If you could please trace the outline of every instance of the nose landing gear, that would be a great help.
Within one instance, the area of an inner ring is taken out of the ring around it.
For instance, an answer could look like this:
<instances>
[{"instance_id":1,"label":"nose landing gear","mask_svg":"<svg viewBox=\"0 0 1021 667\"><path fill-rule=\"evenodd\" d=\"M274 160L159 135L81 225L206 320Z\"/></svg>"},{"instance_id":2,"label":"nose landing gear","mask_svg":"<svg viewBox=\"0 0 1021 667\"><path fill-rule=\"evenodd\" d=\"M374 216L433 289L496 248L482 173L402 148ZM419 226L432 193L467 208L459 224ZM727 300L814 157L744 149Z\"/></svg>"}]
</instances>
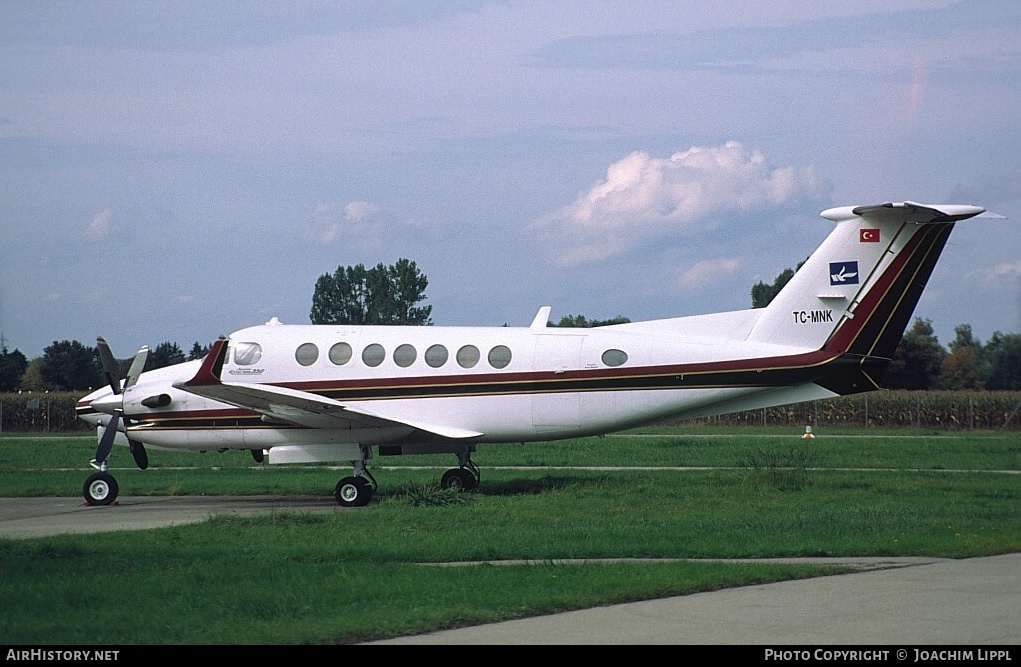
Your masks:
<instances>
[{"instance_id":1,"label":"nose landing gear","mask_svg":"<svg viewBox=\"0 0 1021 667\"><path fill-rule=\"evenodd\" d=\"M106 471L100 471L89 476L86 480L83 487L83 494L87 504L95 506L102 506L111 504L117 497L119 492L119 488L115 478Z\"/></svg>"}]
</instances>

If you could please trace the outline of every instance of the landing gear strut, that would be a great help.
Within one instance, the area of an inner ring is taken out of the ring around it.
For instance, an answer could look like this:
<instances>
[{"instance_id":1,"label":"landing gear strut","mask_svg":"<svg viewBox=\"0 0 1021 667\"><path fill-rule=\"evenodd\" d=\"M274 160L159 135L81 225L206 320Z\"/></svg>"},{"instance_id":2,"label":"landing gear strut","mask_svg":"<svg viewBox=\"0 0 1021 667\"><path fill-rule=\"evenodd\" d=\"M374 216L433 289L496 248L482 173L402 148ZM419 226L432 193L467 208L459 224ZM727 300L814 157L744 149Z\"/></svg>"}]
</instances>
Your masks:
<instances>
[{"instance_id":1,"label":"landing gear strut","mask_svg":"<svg viewBox=\"0 0 1021 667\"><path fill-rule=\"evenodd\" d=\"M472 462L470 457L471 451L467 449L457 454L460 467L447 470L441 478L440 485L442 489L453 489L461 491L472 491L477 488L480 480L480 470L477 465Z\"/></svg>"},{"instance_id":2,"label":"landing gear strut","mask_svg":"<svg viewBox=\"0 0 1021 667\"><path fill-rule=\"evenodd\" d=\"M361 450L362 458L351 462L355 471L353 476L342 478L335 487L334 494L337 503L343 507L361 507L367 505L370 501L374 492L378 487L377 482L367 470L364 462L371 457L371 448L362 445Z\"/></svg>"}]
</instances>

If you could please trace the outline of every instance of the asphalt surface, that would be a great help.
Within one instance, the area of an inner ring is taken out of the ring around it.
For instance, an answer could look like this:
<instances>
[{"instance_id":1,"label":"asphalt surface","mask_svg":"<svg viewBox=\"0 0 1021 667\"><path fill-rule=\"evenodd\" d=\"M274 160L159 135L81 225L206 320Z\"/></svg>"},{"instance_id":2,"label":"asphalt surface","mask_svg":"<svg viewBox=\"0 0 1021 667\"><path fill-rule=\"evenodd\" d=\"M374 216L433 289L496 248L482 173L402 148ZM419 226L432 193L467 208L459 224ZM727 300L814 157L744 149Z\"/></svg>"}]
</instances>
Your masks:
<instances>
[{"instance_id":1,"label":"asphalt surface","mask_svg":"<svg viewBox=\"0 0 1021 667\"><path fill-rule=\"evenodd\" d=\"M87 506L81 496L73 498L0 498L0 538L29 538L71 533L86 533L144 529L200 522L219 515L246 515L275 511L342 511L332 496L304 497L253 496L249 497L197 496L122 497L115 504L107 506Z\"/></svg>"},{"instance_id":2,"label":"asphalt surface","mask_svg":"<svg viewBox=\"0 0 1021 667\"><path fill-rule=\"evenodd\" d=\"M1021 553L977 559L898 563L890 560L890 569L871 569L851 574L747 587L598 608L388 640L379 644L444 644L603 644L607 645L710 644L767 646L850 645L908 648L907 661L915 661L912 647L935 645L1021 645ZM1013 650L1011 660L1017 660L1021 651Z\"/></svg>"},{"instance_id":3,"label":"asphalt surface","mask_svg":"<svg viewBox=\"0 0 1021 667\"><path fill-rule=\"evenodd\" d=\"M795 559L799 562L848 564L860 570L851 574L763 585L578 611L388 640L379 644L643 644L866 645L887 647L929 645L1021 645L1021 553L1000 556L962 560L917 558ZM143 529L202 521L215 515L243 515L276 511L324 512L351 511L337 507L332 497L126 497L109 507L89 507L79 498L26 498L0 499L0 538L21 539L61 534ZM558 565L571 568L573 562L564 561ZM1021 654L1011 649L1012 660ZM915 660L909 648L908 662Z\"/></svg>"}]
</instances>

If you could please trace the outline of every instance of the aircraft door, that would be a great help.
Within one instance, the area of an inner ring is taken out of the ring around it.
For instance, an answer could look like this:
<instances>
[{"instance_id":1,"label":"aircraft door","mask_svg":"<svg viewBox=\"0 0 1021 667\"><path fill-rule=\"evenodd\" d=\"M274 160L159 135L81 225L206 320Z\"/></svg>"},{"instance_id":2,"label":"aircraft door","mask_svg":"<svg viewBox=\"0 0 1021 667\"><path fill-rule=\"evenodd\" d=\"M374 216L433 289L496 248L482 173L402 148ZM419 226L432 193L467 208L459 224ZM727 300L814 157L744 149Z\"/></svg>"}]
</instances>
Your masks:
<instances>
[{"instance_id":1,"label":"aircraft door","mask_svg":"<svg viewBox=\"0 0 1021 667\"><path fill-rule=\"evenodd\" d=\"M558 390L558 378L564 371L580 369L581 355L584 336L543 334L536 337L533 361L533 367L539 374L540 391L532 394L532 415L533 425L537 434L548 434L577 429L580 425L580 394Z\"/></svg>"}]
</instances>

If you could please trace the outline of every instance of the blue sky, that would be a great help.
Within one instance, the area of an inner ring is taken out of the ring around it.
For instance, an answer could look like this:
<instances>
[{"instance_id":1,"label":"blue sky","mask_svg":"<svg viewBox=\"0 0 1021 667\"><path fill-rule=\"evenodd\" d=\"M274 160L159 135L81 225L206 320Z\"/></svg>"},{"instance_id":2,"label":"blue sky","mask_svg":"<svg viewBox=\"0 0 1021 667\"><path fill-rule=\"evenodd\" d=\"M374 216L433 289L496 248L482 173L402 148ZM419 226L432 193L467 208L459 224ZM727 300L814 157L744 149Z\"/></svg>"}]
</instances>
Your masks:
<instances>
[{"instance_id":1,"label":"blue sky","mask_svg":"<svg viewBox=\"0 0 1021 667\"><path fill-rule=\"evenodd\" d=\"M978 338L1021 327L1021 5L1013 0L954 2L908 0L809 2L418 2L52 2L0 3L0 328L7 346L34 358L53 340L107 338L120 358L167 340L185 348L275 316L288 323L307 323L315 278L340 266L413 259L429 278L428 299L436 325L527 325L540 305L553 305L553 314L648 319L750 307L750 287L803 260L832 228L817 212L829 206L904 201L981 204L1009 219L963 222L955 231L915 315L931 319L944 345L958 323L971 323Z\"/></svg>"}]
</instances>

